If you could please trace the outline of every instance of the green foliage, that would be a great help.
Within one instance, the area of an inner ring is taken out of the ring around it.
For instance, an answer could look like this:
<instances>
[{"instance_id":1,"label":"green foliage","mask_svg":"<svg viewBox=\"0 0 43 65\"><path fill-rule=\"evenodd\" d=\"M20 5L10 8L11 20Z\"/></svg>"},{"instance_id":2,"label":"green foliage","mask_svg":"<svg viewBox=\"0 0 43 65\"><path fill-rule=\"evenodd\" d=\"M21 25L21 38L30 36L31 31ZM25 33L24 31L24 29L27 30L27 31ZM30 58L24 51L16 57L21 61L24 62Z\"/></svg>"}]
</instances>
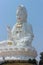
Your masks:
<instances>
[{"instance_id":1,"label":"green foliage","mask_svg":"<svg viewBox=\"0 0 43 65\"><path fill-rule=\"evenodd\" d=\"M43 60L43 52L41 52L40 55L41 55L40 59Z\"/></svg>"},{"instance_id":2,"label":"green foliage","mask_svg":"<svg viewBox=\"0 0 43 65\"><path fill-rule=\"evenodd\" d=\"M36 59L29 59L28 62L29 63L37 65L37 63Z\"/></svg>"},{"instance_id":3,"label":"green foliage","mask_svg":"<svg viewBox=\"0 0 43 65\"><path fill-rule=\"evenodd\" d=\"M40 53L40 58L39 65L43 65L43 52Z\"/></svg>"},{"instance_id":4,"label":"green foliage","mask_svg":"<svg viewBox=\"0 0 43 65\"><path fill-rule=\"evenodd\" d=\"M35 58L34 60L33 58L32 63L37 65L37 62Z\"/></svg>"},{"instance_id":5,"label":"green foliage","mask_svg":"<svg viewBox=\"0 0 43 65\"><path fill-rule=\"evenodd\" d=\"M39 65L43 65L43 61L41 59L39 62Z\"/></svg>"},{"instance_id":6,"label":"green foliage","mask_svg":"<svg viewBox=\"0 0 43 65\"><path fill-rule=\"evenodd\" d=\"M32 60L30 59L29 58L28 63L32 63Z\"/></svg>"}]
</instances>

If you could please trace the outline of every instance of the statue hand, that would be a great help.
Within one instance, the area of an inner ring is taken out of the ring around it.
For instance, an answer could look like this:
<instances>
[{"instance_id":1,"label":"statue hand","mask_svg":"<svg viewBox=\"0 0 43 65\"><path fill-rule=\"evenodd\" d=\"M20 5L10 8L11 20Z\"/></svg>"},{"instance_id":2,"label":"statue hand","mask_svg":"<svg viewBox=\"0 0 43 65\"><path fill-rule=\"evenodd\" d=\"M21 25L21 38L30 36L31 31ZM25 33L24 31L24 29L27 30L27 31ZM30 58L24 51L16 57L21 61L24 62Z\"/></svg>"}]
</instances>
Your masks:
<instances>
[{"instance_id":1,"label":"statue hand","mask_svg":"<svg viewBox=\"0 0 43 65\"><path fill-rule=\"evenodd\" d=\"M7 31L10 32L11 32L11 30L10 26L7 26Z\"/></svg>"},{"instance_id":2,"label":"statue hand","mask_svg":"<svg viewBox=\"0 0 43 65\"><path fill-rule=\"evenodd\" d=\"M10 26L7 26L8 37L11 41L12 38L12 35Z\"/></svg>"}]
</instances>

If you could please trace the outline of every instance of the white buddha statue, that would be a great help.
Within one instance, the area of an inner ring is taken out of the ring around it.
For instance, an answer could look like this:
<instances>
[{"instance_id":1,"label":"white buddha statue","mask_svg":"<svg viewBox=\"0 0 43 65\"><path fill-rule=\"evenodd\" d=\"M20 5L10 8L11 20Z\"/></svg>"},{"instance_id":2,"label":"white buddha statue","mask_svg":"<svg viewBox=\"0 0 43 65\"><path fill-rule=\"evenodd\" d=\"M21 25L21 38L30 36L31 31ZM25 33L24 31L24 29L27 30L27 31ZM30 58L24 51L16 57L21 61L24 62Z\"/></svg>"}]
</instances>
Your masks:
<instances>
[{"instance_id":1,"label":"white buddha statue","mask_svg":"<svg viewBox=\"0 0 43 65\"><path fill-rule=\"evenodd\" d=\"M15 45L22 46L31 46L31 41L32 43L33 37L34 37L32 28L31 24L28 24L27 21L27 13L26 8L22 5L20 6L19 6L16 12L16 17L17 21L13 28L9 34L11 40L12 40L17 44ZM12 35L12 36L11 37L11 35Z\"/></svg>"},{"instance_id":2,"label":"white buddha statue","mask_svg":"<svg viewBox=\"0 0 43 65\"><path fill-rule=\"evenodd\" d=\"M34 37L34 36L31 24L28 24L27 21L27 12L26 8L22 5L18 6L16 13L16 20L17 20L15 25L13 26L12 31L8 25L7 31L8 29L8 40L1 42L0 43L0 44L3 43L3 45L7 46L5 47L3 48L6 49L6 48L7 47L7 50L9 47L9 49L12 48L13 50L13 53L11 53L12 51L10 49L8 53L7 52L9 50L6 51L6 55L8 54L9 55L10 52L11 54L12 55L13 55L17 58L25 60L28 60L30 58L35 58L37 55L37 53L35 49L32 45L33 44L31 44ZM6 44L8 43L9 45L9 43L12 44L10 47ZM12 45L13 45L13 46L12 47ZM5 54L4 53L4 55L5 55Z\"/></svg>"}]
</instances>

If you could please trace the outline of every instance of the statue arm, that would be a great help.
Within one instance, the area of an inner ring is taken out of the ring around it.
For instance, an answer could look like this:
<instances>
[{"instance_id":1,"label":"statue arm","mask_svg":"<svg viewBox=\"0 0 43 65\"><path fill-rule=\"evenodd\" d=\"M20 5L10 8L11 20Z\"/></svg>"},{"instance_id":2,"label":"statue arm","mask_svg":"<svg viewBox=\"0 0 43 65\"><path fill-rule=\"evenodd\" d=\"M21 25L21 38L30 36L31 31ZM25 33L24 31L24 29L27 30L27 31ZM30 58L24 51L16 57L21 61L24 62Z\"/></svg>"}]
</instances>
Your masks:
<instances>
[{"instance_id":1,"label":"statue arm","mask_svg":"<svg viewBox=\"0 0 43 65\"><path fill-rule=\"evenodd\" d=\"M10 40L12 40L12 34L10 26L7 26L8 38Z\"/></svg>"}]
</instances>

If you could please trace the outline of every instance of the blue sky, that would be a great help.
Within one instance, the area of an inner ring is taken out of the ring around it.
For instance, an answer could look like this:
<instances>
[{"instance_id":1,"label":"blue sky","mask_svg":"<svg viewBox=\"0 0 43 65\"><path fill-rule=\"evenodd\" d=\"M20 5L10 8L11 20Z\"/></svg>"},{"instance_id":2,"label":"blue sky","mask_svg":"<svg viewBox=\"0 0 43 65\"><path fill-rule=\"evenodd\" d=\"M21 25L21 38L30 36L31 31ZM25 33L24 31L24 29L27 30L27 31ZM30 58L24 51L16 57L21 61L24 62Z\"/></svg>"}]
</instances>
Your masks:
<instances>
[{"instance_id":1,"label":"blue sky","mask_svg":"<svg viewBox=\"0 0 43 65\"><path fill-rule=\"evenodd\" d=\"M8 39L7 38L7 32L6 28L7 30L7 25L10 25L11 29L16 22L16 10L18 6L18 5L22 4L27 8L28 16L28 22L30 22L31 23L33 28L34 36L33 44L32 44L36 49L38 53L38 57L37 57L39 60L39 55L41 51L42 53L43 49L43 0L0 0L0 41Z\"/></svg>"}]
</instances>

